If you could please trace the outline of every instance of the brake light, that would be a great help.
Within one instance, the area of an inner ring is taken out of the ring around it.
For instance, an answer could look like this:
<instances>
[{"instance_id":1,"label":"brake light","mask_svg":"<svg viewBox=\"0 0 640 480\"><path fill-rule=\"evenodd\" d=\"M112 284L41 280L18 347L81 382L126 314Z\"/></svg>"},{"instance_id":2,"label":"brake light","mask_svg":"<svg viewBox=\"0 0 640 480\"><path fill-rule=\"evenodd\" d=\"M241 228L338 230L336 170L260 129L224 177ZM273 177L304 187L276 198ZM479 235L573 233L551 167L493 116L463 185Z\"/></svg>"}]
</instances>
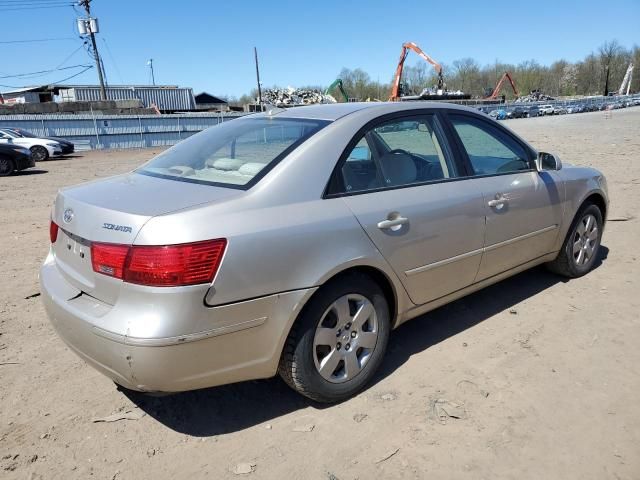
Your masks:
<instances>
[{"instance_id":1,"label":"brake light","mask_svg":"<svg viewBox=\"0 0 640 480\"><path fill-rule=\"evenodd\" d=\"M93 271L99 273L119 279L123 279L124 266L130 247L126 245L109 244L99 243L91 243L91 256Z\"/></svg>"},{"instance_id":2,"label":"brake light","mask_svg":"<svg viewBox=\"0 0 640 480\"><path fill-rule=\"evenodd\" d=\"M226 238L207 241L184 244L161 246L135 246L95 243L91 245L92 259L92 265L95 272L122 279L126 282L149 286L182 286L209 283L213 280L221 262L226 246Z\"/></svg>"},{"instance_id":3,"label":"brake light","mask_svg":"<svg viewBox=\"0 0 640 480\"><path fill-rule=\"evenodd\" d=\"M50 240L52 244L56 242L59 228L57 224L51 220L50 223L50 232L49 230L50 236Z\"/></svg>"},{"instance_id":4,"label":"brake light","mask_svg":"<svg viewBox=\"0 0 640 480\"><path fill-rule=\"evenodd\" d=\"M210 283L218 270L226 245L226 239L214 240L187 244L164 246L135 246L131 247L125 268L124 281L131 283L152 286L179 286Z\"/></svg>"}]
</instances>

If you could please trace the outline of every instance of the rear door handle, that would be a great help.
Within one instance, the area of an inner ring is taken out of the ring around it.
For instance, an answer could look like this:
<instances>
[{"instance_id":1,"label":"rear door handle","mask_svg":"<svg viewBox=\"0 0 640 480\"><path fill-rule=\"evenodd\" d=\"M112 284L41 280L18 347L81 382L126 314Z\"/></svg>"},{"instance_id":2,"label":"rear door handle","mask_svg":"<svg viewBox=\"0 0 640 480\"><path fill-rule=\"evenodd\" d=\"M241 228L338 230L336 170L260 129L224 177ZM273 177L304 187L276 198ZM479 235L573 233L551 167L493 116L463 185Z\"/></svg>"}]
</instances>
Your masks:
<instances>
[{"instance_id":1,"label":"rear door handle","mask_svg":"<svg viewBox=\"0 0 640 480\"><path fill-rule=\"evenodd\" d=\"M388 229L400 226L408 223L409 219L405 217L399 216L392 219L381 221L376 225L380 229Z\"/></svg>"},{"instance_id":2,"label":"rear door handle","mask_svg":"<svg viewBox=\"0 0 640 480\"><path fill-rule=\"evenodd\" d=\"M508 201L506 197L502 194L496 194L495 199L487 201L488 206L493 207L499 207L503 205L508 203Z\"/></svg>"}]
</instances>

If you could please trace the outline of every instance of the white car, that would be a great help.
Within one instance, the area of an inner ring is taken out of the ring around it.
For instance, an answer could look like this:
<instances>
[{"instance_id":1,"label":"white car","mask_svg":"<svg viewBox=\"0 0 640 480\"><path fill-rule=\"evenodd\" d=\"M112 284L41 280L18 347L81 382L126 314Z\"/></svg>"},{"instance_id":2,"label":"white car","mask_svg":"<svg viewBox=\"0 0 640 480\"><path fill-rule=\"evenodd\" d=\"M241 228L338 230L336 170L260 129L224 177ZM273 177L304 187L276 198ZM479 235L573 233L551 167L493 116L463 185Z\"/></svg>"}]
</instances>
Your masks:
<instances>
[{"instance_id":1,"label":"white car","mask_svg":"<svg viewBox=\"0 0 640 480\"><path fill-rule=\"evenodd\" d=\"M540 115L552 115L556 112L553 106L549 104L544 104L546 105L541 105L539 108Z\"/></svg>"},{"instance_id":2,"label":"white car","mask_svg":"<svg viewBox=\"0 0 640 480\"><path fill-rule=\"evenodd\" d=\"M63 150L61 144L55 141L43 138L35 138L23 137L10 129L0 128L0 143L13 144L27 148L31 151L33 159L36 161L42 161L55 156L59 156L63 154Z\"/></svg>"}]
</instances>

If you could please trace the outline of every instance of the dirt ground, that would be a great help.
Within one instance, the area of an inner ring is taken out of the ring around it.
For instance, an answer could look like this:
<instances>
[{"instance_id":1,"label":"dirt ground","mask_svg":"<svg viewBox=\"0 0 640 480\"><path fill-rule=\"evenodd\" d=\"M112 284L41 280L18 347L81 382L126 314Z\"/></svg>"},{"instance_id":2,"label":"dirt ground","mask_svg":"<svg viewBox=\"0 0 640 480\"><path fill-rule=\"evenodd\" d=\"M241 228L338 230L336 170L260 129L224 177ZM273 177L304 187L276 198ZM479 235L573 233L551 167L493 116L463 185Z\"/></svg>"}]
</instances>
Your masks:
<instances>
[{"instance_id":1,"label":"dirt ground","mask_svg":"<svg viewBox=\"0 0 640 480\"><path fill-rule=\"evenodd\" d=\"M565 162L592 165L602 170L608 178L612 205L597 268L584 278L566 282L538 267L431 313L394 331L388 356L374 383L357 397L336 406L316 406L292 392L277 378L158 398L122 392L69 351L53 332L38 297L38 268L47 251L50 206L57 188L129 170L161 149L95 152L40 164L38 169L0 180L0 273L0 479L34 479L239 478L272 479L365 479L376 478L457 479L640 479L640 278L637 246L640 235L640 108L613 111L610 119L603 112L509 121L507 125L528 139L536 148L558 152ZM116 413L130 418L97 424L92 420Z\"/></svg>"}]
</instances>

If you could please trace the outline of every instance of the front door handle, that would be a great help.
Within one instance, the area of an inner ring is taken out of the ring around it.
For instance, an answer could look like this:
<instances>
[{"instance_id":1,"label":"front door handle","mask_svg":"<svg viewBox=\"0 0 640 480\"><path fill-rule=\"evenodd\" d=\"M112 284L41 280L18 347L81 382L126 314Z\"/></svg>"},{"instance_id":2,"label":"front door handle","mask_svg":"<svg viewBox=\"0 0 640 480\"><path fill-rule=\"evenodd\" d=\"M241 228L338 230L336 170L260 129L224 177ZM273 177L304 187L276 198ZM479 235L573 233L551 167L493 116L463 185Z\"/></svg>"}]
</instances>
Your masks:
<instances>
[{"instance_id":1,"label":"front door handle","mask_svg":"<svg viewBox=\"0 0 640 480\"><path fill-rule=\"evenodd\" d=\"M488 206L493 207L491 208L498 207L502 207L503 205L508 203L508 201L506 197L502 194L496 194L495 198L494 199L487 202Z\"/></svg>"},{"instance_id":2,"label":"front door handle","mask_svg":"<svg viewBox=\"0 0 640 480\"><path fill-rule=\"evenodd\" d=\"M380 229L388 229L401 226L408 223L410 219L400 216L394 218L381 221L376 225Z\"/></svg>"}]
</instances>

